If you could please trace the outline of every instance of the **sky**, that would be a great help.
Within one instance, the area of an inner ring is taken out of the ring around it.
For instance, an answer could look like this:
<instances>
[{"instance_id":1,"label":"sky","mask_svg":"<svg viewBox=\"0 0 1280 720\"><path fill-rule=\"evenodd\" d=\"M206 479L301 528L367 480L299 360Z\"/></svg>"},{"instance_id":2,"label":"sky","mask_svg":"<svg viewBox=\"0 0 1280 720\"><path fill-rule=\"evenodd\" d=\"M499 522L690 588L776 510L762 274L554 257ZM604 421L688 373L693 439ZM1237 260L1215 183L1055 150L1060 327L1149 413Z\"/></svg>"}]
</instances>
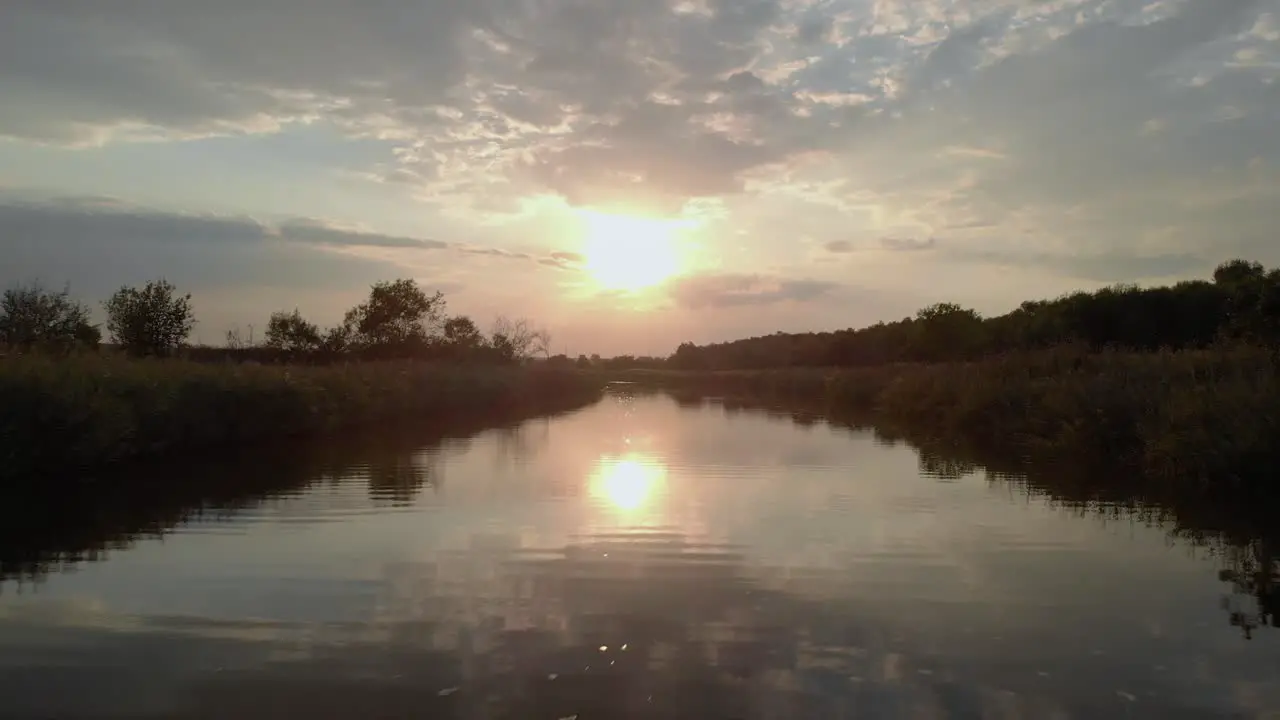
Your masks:
<instances>
[{"instance_id":1,"label":"sky","mask_svg":"<svg viewBox=\"0 0 1280 720\"><path fill-rule=\"evenodd\" d=\"M1274 208L1280 194L1280 0L222 0L13 0L0 25L0 282L64 286L95 307L117 287L163 276L194 296L197 342L219 344L229 329L263 328L271 311L297 309L322 326L333 324L378 281L406 277L445 294L449 313L470 315L484 328L499 315L528 318L550 330L556 352L667 354L683 341L706 342L784 331L830 330L898 319L943 300L997 315L1026 300L1122 282L1149 284L1208 276L1218 262L1239 256L1280 265Z\"/></svg>"}]
</instances>

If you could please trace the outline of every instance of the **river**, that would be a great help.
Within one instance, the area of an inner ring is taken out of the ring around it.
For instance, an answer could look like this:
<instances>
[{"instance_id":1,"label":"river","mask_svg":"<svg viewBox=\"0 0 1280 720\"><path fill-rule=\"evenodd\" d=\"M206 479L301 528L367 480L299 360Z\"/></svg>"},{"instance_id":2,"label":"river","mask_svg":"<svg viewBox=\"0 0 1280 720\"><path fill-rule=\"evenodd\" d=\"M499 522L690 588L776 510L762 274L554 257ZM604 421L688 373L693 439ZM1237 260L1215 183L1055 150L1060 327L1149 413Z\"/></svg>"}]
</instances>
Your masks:
<instances>
[{"instance_id":1,"label":"river","mask_svg":"<svg viewBox=\"0 0 1280 720\"><path fill-rule=\"evenodd\" d=\"M598 405L571 413L453 437L417 436L405 428L343 451L335 441L295 453L258 453L140 476L131 493L69 491L12 517L0 558L0 717L133 718L143 717L687 718L1254 718L1280 711L1280 635L1259 609L1276 595L1258 569L1275 567L1266 538L1225 541L1178 531L1158 511L1054 496L1021 479L930 460L908 445L807 417L614 388Z\"/></svg>"}]
</instances>

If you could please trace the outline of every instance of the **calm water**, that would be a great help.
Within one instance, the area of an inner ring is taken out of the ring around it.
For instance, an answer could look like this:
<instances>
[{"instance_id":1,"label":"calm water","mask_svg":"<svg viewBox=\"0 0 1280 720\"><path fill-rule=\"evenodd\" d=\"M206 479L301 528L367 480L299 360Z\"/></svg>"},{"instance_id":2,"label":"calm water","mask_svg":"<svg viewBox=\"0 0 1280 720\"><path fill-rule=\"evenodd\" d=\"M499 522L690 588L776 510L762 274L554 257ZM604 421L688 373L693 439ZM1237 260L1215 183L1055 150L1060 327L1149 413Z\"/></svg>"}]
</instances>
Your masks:
<instances>
[{"instance_id":1,"label":"calm water","mask_svg":"<svg viewBox=\"0 0 1280 720\"><path fill-rule=\"evenodd\" d=\"M139 479L156 497L154 512L109 492L95 498L65 497L3 534L6 575L0 594L0 716L31 717L805 718L1139 718L1275 717L1280 707L1280 630L1264 626L1244 632L1258 605L1243 583L1258 562L1272 564L1265 542L1232 547L1196 545L1115 509L1078 507L978 473L929 474L913 449L815 421L619 392L586 410L461 439L397 438L343 452L329 447L287 458L243 458L216 468ZM206 481L223 492L195 509L173 488Z\"/></svg>"}]
</instances>

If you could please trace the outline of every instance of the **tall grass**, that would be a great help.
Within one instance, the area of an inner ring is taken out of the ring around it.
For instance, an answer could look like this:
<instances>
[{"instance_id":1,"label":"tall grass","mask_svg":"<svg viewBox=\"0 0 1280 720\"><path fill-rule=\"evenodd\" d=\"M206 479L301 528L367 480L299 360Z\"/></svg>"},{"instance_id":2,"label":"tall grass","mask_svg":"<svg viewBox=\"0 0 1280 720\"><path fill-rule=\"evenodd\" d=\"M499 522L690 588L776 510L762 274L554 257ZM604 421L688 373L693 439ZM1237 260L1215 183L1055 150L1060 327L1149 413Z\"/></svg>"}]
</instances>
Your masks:
<instances>
[{"instance_id":1,"label":"tall grass","mask_svg":"<svg viewBox=\"0 0 1280 720\"><path fill-rule=\"evenodd\" d=\"M600 384L597 378L575 372L543 368L469 367L404 363L367 363L321 367L270 366L246 364L206 364L172 360L132 360L104 355L54 359L36 356L0 358L0 478L12 481L43 474L68 472L155 454L319 432L401 418L438 419L452 415L507 412L514 409L555 410L587 403L599 395Z\"/></svg>"},{"instance_id":2,"label":"tall grass","mask_svg":"<svg viewBox=\"0 0 1280 720\"><path fill-rule=\"evenodd\" d=\"M1270 349L1239 347L1197 351L1146 353L1110 352L1090 353L1071 348L1003 356L967 363L909 364L834 370L808 369L706 373L692 372L631 373L627 378L637 382L722 394L743 393L774 400L818 400L829 410L864 413L877 425L902 428L943 442L993 447L1028 458L1070 457L1111 466L1123 465L1157 479L1229 489L1275 490L1273 475L1280 467L1280 363Z\"/></svg>"}]
</instances>

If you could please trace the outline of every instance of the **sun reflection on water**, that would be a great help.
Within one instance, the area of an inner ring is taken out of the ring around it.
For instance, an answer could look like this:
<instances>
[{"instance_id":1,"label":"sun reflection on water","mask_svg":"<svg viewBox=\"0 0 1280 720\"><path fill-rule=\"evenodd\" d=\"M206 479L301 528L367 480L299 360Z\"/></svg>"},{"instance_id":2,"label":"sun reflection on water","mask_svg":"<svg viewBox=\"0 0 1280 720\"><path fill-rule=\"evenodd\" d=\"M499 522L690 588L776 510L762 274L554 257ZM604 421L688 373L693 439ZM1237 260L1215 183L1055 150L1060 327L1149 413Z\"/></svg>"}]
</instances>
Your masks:
<instances>
[{"instance_id":1,"label":"sun reflection on water","mask_svg":"<svg viewBox=\"0 0 1280 720\"><path fill-rule=\"evenodd\" d=\"M591 481L591 494L622 513L631 514L642 510L650 505L665 483L666 468L653 458L630 453L619 457L602 457Z\"/></svg>"}]
</instances>

